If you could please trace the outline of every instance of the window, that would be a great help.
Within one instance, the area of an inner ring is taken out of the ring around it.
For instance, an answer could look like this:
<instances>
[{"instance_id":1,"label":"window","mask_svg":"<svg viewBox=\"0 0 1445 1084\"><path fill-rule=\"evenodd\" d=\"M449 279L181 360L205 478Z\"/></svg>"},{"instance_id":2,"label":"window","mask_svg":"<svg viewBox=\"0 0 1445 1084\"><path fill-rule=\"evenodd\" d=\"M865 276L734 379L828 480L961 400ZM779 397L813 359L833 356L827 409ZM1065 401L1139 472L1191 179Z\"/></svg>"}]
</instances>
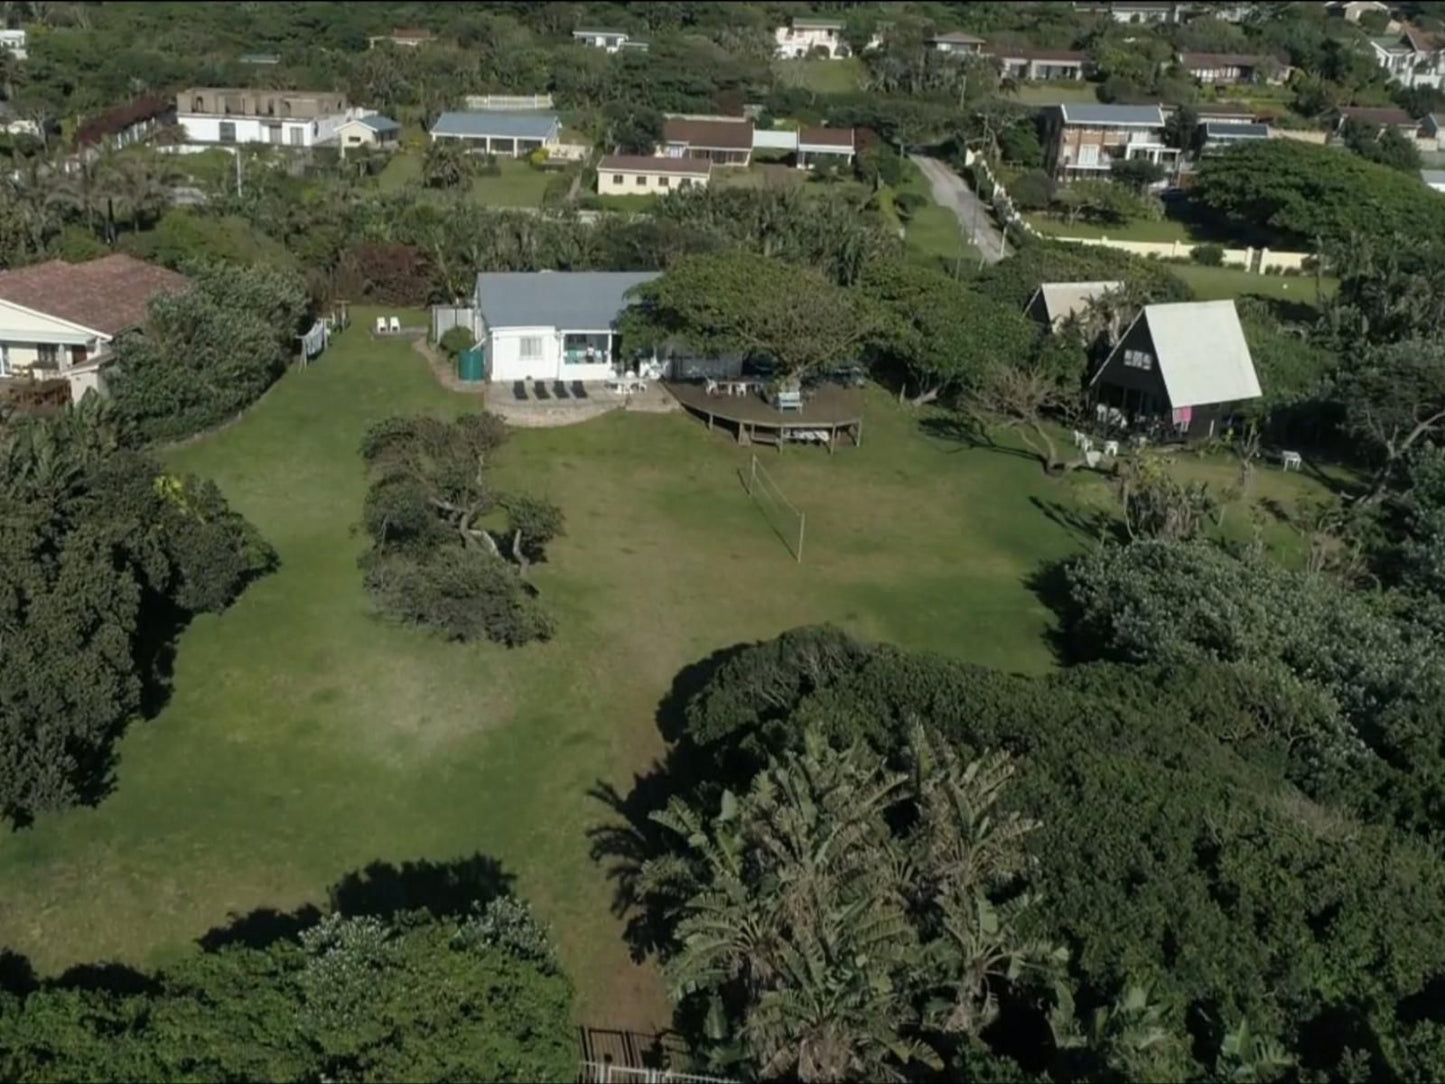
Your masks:
<instances>
[{"instance_id":1,"label":"window","mask_svg":"<svg viewBox=\"0 0 1445 1084\"><path fill-rule=\"evenodd\" d=\"M1130 349L1126 349L1123 356L1124 366L1147 371L1153 370L1153 357L1148 352Z\"/></svg>"},{"instance_id":2,"label":"window","mask_svg":"<svg viewBox=\"0 0 1445 1084\"><path fill-rule=\"evenodd\" d=\"M638 175L635 179L635 185L639 187L646 187L647 179L645 175Z\"/></svg>"},{"instance_id":3,"label":"window","mask_svg":"<svg viewBox=\"0 0 1445 1084\"><path fill-rule=\"evenodd\" d=\"M222 143L236 143L236 126L234 122L226 121L219 122L219 141Z\"/></svg>"},{"instance_id":4,"label":"window","mask_svg":"<svg viewBox=\"0 0 1445 1084\"><path fill-rule=\"evenodd\" d=\"M521 360L526 361L540 360L542 356L542 336L524 336L519 339L519 356Z\"/></svg>"},{"instance_id":5,"label":"window","mask_svg":"<svg viewBox=\"0 0 1445 1084\"><path fill-rule=\"evenodd\" d=\"M293 145L303 145L305 136L303 127L298 126L290 128L290 143Z\"/></svg>"},{"instance_id":6,"label":"window","mask_svg":"<svg viewBox=\"0 0 1445 1084\"><path fill-rule=\"evenodd\" d=\"M624 178L622 174L614 174L612 179L614 184L620 185L624 183Z\"/></svg>"},{"instance_id":7,"label":"window","mask_svg":"<svg viewBox=\"0 0 1445 1084\"><path fill-rule=\"evenodd\" d=\"M670 186L670 178L666 176L662 176L658 178L658 187L666 188Z\"/></svg>"},{"instance_id":8,"label":"window","mask_svg":"<svg viewBox=\"0 0 1445 1084\"><path fill-rule=\"evenodd\" d=\"M679 188L683 188L690 187L692 183L691 178L682 178L679 182Z\"/></svg>"},{"instance_id":9,"label":"window","mask_svg":"<svg viewBox=\"0 0 1445 1084\"><path fill-rule=\"evenodd\" d=\"M71 366L79 366L84 364L88 359L89 354L86 346L80 345L70 347L70 362Z\"/></svg>"},{"instance_id":10,"label":"window","mask_svg":"<svg viewBox=\"0 0 1445 1084\"><path fill-rule=\"evenodd\" d=\"M54 344L37 344L37 364L42 367L53 368L58 365L58 347Z\"/></svg>"},{"instance_id":11,"label":"window","mask_svg":"<svg viewBox=\"0 0 1445 1084\"><path fill-rule=\"evenodd\" d=\"M204 98L198 95L193 98L193 111L198 113L206 111L205 110Z\"/></svg>"}]
</instances>

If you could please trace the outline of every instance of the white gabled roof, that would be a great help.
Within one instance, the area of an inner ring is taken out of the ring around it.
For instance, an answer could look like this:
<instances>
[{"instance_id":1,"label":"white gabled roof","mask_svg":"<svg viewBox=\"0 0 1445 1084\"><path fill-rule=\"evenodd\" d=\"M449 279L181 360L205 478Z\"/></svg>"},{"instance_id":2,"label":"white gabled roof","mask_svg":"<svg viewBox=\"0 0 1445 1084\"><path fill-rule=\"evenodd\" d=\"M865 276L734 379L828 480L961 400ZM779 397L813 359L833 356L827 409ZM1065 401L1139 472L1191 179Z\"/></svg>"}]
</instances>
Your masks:
<instances>
[{"instance_id":1,"label":"white gabled roof","mask_svg":"<svg viewBox=\"0 0 1445 1084\"><path fill-rule=\"evenodd\" d=\"M1084 282L1042 283L1037 292L1042 295L1046 316L1052 324L1084 311L1091 303L1108 292L1122 290L1125 284L1120 281L1092 281Z\"/></svg>"},{"instance_id":2,"label":"white gabled roof","mask_svg":"<svg viewBox=\"0 0 1445 1084\"><path fill-rule=\"evenodd\" d=\"M1186 407L1259 398L1262 392L1233 300L1146 305L1140 318L1146 321L1154 347L1158 366L1173 408Z\"/></svg>"}]
</instances>

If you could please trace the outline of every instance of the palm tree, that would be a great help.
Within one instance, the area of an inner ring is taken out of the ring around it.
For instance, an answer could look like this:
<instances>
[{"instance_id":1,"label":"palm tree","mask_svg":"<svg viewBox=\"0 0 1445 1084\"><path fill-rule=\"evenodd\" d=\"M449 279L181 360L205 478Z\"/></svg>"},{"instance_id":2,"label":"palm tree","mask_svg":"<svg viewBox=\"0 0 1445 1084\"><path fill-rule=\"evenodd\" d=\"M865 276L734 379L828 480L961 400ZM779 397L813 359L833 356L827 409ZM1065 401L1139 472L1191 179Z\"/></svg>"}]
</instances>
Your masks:
<instances>
[{"instance_id":1,"label":"palm tree","mask_svg":"<svg viewBox=\"0 0 1445 1084\"><path fill-rule=\"evenodd\" d=\"M424 186L430 188L458 188L471 173L471 163L463 146L454 139L433 139L427 148L423 162L422 181Z\"/></svg>"},{"instance_id":2,"label":"palm tree","mask_svg":"<svg viewBox=\"0 0 1445 1084\"><path fill-rule=\"evenodd\" d=\"M180 177L168 161L160 156L138 152L117 157L107 179L129 217L132 231L138 232L144 223L151 222L160 217L171 202L171 190Z\"/></svg>"}]
</instances>

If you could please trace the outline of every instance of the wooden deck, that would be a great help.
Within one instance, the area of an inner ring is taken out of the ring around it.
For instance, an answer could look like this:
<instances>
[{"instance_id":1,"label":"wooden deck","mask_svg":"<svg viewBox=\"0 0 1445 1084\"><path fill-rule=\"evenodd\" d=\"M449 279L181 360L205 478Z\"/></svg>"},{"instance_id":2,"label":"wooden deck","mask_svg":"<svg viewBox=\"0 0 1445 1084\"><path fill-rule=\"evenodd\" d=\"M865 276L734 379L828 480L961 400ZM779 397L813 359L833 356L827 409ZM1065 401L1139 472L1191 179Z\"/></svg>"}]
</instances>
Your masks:
<instances>
[{"instance_id":1,"label":"wooden deck","mask_svg":"<svg viewBox=\"0 0 1445 1084\"><path fill-rule=\"evenodd\" d=\"M828 384L807 391L803 410L781 412L755 391L743 396L707 393L703 383L667 382L666 387L684 408L707 422L709 430L721 425L730 429L740 444L769 444L781 448L785 442L823 444L832 453L842 438L846 438L855 446L861 445L862 425L862 398L858 390Z\"/></svg>"}]
</instances>

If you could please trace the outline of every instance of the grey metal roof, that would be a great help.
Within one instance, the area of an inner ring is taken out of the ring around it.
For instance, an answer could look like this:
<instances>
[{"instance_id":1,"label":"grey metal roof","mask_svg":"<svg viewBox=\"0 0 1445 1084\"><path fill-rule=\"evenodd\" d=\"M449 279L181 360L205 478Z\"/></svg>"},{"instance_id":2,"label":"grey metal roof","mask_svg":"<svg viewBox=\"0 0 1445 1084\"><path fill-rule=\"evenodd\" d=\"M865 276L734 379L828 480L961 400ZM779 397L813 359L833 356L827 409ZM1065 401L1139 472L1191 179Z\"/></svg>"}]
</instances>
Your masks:
<instances>
[{"instance_id":1,"label":"grey metal roof","mask_svg":"<svg viewBox=\"0 0 1445 1084\"><path fill-rule=\"evenodd\" d=\"M479 111L456 111L443 113L432 128L432 135L479 138L486 137L546 140L559 130L560 123L556 115L550 114Z\"/></svg>"},{"instance_id":2,"label":"grey metal roof","mask_svg":"<svg viewBox=\"0 0 1445 1084\"><path fill-rule=\"evenodd\" d=\"M1204 127L1206 139L1267 139L1271 133L1268 124L1256 123L1215 123L1205 122Z\"/></svg>"},{"instance_id":3,"label":"grey metal roof","mask_svg":"<svg viewBox=\"0 0 1445 1084\"><path fill-rule=\"evenodd\" d=\"M388 117L377 114L359 118L359 122L376 132L381 133L400 130L402 125Z\"/></svg>"},{"instance_id":4,"label":"grey metal roof","mask_svg":"<svg viewBox=\"0 0 1445 1084\"><path fill-rule=\"evenodd\" d=\"M1441 185L1445 185L1445 170L1424 169L1420 171L1420 176L1423 182L1430 186Z\"/></svg>"},{"instance_id":5,"label":"grey metal roof","mask_svg":"<svg viewBox=\"0 0 1445 1084\"><path fill-rule=\"evenodd\" d=\"M1112 105L1081 103L1071 103L1060 106L1065 123L1075 123L1109 125L1163 126L1164 121L1162 111L1158 105Z\"/></svg>"},{"instance_id":6,"label":"grey metal roof","mask_svg":"<svg viewBox=\"0 0 1445 1084\"><path fill-rule=\"evenodd\" d=\"M625 295L630 288L657 278L660 272L543 272L479 273L476 286L478 307L488 328L511 327L548 327L577 330L601 330L612 326L626 304Z\"/></svg>"}]
</instances>

